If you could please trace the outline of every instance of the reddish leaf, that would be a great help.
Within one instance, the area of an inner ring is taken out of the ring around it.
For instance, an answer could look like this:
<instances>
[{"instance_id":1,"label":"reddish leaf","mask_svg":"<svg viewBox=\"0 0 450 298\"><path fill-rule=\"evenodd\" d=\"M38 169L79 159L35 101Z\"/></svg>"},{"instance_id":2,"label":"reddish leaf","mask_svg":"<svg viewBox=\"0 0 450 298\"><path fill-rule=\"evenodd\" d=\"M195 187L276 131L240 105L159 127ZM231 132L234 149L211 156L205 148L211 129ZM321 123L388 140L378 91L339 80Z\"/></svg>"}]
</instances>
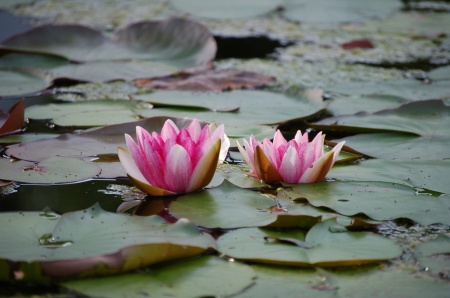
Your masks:
<instances>
[{"instance_id":1,"label":"reddish leaf","mask_svg":"<svg viewBox=\"0 0 450 298\"><path fill-rule=\"evenodd\" d=\"M275 78L257 73L248 71L228 70L205 70L207 71L193 72L181 72L168 76L156 78L147 78L134 80L132 83L136 86L143 88L150 89L179 90L213 91L219 91L239 89L252 89L265 86L275 82Z\"/></svg>"},{"instance_id":2,"label":"reddish leaf","mask_svg":"<svg viewBox=\"0 0 450 298\"><path fill-rule=\"evenodd\" d=\"M0 135L7 134L18 130L22 128L24 121L24 110L25 106L24 99L21 99L11 107L8 113L4 113L4 112L0 110Z\"/></svg>"},{"instance_id":3,"label":"reddish leaf","mask_svg":"<svg viewBox=\"0 0 450 298\"><path fill-rule=\"evenodd\" d=\"M372 42L368 39L355 39L357 40L352 40L348 42L344 43L340 45L343 49L347 50L359 48L360 49L371 49L375 47Z\"/></svg>"}]
</instances>

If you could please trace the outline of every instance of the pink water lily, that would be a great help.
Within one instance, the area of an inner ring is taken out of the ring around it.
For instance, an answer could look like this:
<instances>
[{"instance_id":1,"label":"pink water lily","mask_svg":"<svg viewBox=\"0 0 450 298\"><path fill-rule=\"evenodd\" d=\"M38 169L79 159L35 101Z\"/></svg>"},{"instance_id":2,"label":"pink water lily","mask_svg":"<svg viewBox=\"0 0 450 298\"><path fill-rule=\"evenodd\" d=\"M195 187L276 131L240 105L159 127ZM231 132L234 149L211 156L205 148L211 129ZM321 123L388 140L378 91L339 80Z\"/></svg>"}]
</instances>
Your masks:
<instances>
[{"instance_id":1,"label":"pink water lily","mask_svg":"<svg viewBox=\"0 0 450 298\"><path fill-rule=\"evenodd\" d=\"M128 149L118 147L118 156L132 182L141 190L153 196L164 196L192 192L203 188L209 184L213 177L218 163L225 159L230 144L228 138L225 134L223 125L218 126L214 124L206 125L202 128L198 120L194 119L187 128L179 129L175 123L169 119L164 124L160 135L156 132L150 133L140 126L136 127L137 143L130 135L124 134Z\"/></svg>"},{"instance_id":2,"label":"pink water lily","mask_svg":"<svg viewBox=\"0 0 450 298\"><path fill-rule=\"evenodd\" d=\"M324 136L320 131L310 143L307 131L302 135L301 130L297 131L295 138L288 142L278 129L272 142L266 138L261 142L257 141L252 134L249 141L244 140L245 149L237 142L238 149L246 162L250 165L251 169L249 175L260 179L269 183L277 182L294 183L310 183L322 181L333 165L341 149L345 142L338 143L331 151L324 153Z\"/></svg>"}]
</instances>

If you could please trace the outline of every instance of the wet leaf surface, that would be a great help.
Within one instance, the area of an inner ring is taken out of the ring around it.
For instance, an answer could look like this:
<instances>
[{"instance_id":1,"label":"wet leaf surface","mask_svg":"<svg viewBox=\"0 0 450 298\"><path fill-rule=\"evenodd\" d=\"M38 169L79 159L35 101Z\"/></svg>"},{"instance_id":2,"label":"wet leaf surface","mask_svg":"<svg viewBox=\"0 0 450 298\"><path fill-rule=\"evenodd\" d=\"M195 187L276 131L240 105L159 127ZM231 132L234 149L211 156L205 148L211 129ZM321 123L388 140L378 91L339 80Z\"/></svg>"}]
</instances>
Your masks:
<instances>
[{"instance_id":1,"label":"wet leaf surface","mask_svg":"<svg viewBox=\"0 0 450 298\"><path fill-rule=\"evenodd\" d=\"M0 214L0 219L4 224L19 221L23 224L14 225L5 233L1 235L3 243L9 242L7 246L1 246L0 251L1 259L20 262L25 279L54 278L66 278L70 276L77 276L102 275L127 271L150 264L197 255L212 246L214 242L212 238L199 232L195 226L185 220L169 226L161 217L133 217L105 212L97 205L85 210L65 214L58 220L47 219L39 212L13 212ZM35 266L41 270L37 276L32 276L32 271ZM95 229L91 226L104 227Z\"/></svg>"},{"instance_id":2,"label":"wet leaf surface","mask_svg":"<svg viewBox=\"0 0 450 298\"><path fill-rule=\"evenodd\" d=\"M79 281L64 282L64 286L90 296L105 295L109 297L121 297L129 295L147 295L160 297L164 296L185 297L226 296L237 293L252 285L255 275L251 267L242 264L230 262L211 256L207 256L189 260L187 260L171 264L158 266L141 273L137 273L113 277L104 278L100 280L96 279L90 279Z\"/></svg>"},{"instance_id":3,"label":"wet leaf surface","mask_svg":"<svg viewBox=\"0 0 450 298\"><path fill-rule=\"evenodd\" d=\"M365 232L341 232L333 233L330 229L336 224L335 220L331 219L314 225L306 235L301 232L288 232L249 228L230 232L218 238L217 245L219 251L231 257L252 262L306 267L316 265L321 267L330 266L337 267L358 265L398 257L402 252L401 248L392 241L381 236ZM302 242L302 245L292 245L283 241L273 241L273 239L291 239L290 242Z\"/></svg>"},{"instance_id":4,"label":"wet leaf surface","mask_svg":"<svg viewBox=\"0 0 450 298\"><path fill-rule=\"evenodd\" d=\"M417 222L423 225L427 225L435 223L450 224L450 219L448 216L448 211L450 207L450 199L448 195L436 197L432 197L426 194L418 194L415 189L406 186L393 183L368 181L366 182L344 182L320 183L300 185L292 185L292 192L287 191L287 194L293 199L299 201L307 200L311 204L316 207L326 207L346 216L351 216L362 213L376 220L390 220L400 218L407 218Z\"/></svg>"}]
</instances>

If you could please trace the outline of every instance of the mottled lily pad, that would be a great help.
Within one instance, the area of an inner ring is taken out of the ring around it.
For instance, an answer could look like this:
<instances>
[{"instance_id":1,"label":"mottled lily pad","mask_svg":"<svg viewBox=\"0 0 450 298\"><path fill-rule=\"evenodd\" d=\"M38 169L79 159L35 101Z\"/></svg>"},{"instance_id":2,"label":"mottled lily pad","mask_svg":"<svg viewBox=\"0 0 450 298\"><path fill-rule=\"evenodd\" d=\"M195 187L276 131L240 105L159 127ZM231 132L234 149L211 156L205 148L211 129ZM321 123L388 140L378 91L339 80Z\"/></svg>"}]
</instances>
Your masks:
<instances>
[{"instance_id":1,"label":"mottled lily pad","mask_svg":"<svg viewBox=\"0 0 450 298\"><path fill-rule=\"evenodd\" d=\"M416 248L415 255L419 262L422 268L427 268L424 270L443 276L448 276L450 273L450 237L443 235L439 235L438 237L428 242L419 244Z\"/></svg>"},{"instance_id":2,"label":"mottled lily pad","mask_svg":"<svg viewBox=\"0 0 450 298\"><path fill-rule=\"evenodd\" d=\"M450 199L449 195L434 197L424 194L418 194L415 189L402 185L389 182L322 182L320 183L297 185L291 185L292 191L286 190L285 192L295 201L307 201L314 206L319 207L326 207L346 216L352 216L358 214L364 214L375 220L389 220L401 218L407 218L417 222L423 225L427 225L435 223L450 224L450 218L447 213L450 207Z\"/></svg>"},{"instance_id":3,"label":"mottled lily pad","mask_svg":"<svg viewBox=\"0 0 450 298\"><path fill-rule=\"evenodd\" d=\"M234 258L254 262L307 267L314 265L322 267L329 266L333 267L359 265L399 257L402 253L402 249L393 241L381 236L367 232L332 232L331 230L336 223L334 219L329 220L316 224L306 235L300 231L294 232L252 228L241 229L227 233L219 238L217 242L217 249L222 253Z\"/></svg>"},{"instance_id":4,"label":"mottled lily pad","mask_svg":"<svg viewBox=\"0 0 450 298\"><path fill-rule=\"evenodd\" d=\"M52 184L57 183L64 183L81 181L95 177L101 172L101 168L96 165L77 158L61 157L55 156L36 163L25 161L13 161L3 158L0 159L1 170L0 175L0 179L26 183Z\"/></svg>"},{"instance_id":5,"label":"mottled lily pad","mask_svg":"<svg viewBox=\"0 0 450 298\"><path fill-rule=\"evenodd\" d=\"M214 241L211 236L200 233L197 228L186 220L181 220L171 225L159 216L141 217L110 213L101 209L97 204L88 209L62 215L60 219L56 220L47 218L44 213L36 212L7 212L0 214L0 221L2 226L8 225L9 228L0 235L2 242L9 244L0 246L0 260L18 262L24 279L35 280L50 278L64 278L76 276L103 275L129 271L144 266L164 261L194 256L200 254L214 245ZM2 264L7 266L5 272L12 272L18 269L14 266ZM3 275L1 279L8 279L11 277Z\"/></svg>"},{"instance_id":6,"label":"mottled lily pad","mask_svg":"<svg viewBox=\"0 0 450 298\"><path fill-rule=\"evenodd\" d=\"M252 285L255 274L251 267L238 263L225 261L213 256L206 256L190 260L182 261L166 265L153 266L142 273L127 274L99 279L88 279L66 282L63 285L68 288L89 296L96 296L119 297L130 296L173 297L225 297L239 292Z\"/></svg>"}]
</instances>

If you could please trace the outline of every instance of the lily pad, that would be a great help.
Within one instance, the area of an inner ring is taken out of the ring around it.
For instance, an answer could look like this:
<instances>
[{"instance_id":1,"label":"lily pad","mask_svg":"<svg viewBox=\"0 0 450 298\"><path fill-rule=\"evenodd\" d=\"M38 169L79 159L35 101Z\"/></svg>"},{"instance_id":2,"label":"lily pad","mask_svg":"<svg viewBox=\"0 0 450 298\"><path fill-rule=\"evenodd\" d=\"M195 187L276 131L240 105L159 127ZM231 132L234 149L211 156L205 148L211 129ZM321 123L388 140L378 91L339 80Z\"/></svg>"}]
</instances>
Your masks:
<instances>
[{"instance_id":1,"label":"lily pad","mask_svg":"<svg viewBox=\"0 0 450 298\"><path fill-rule=\"evenodd\" d=\"M347 145L368 156L390 160L398 159L405 160L419 159L426 160L445 160L450 158L450 153L448 149L450 145L450 137L444 134L444 127L439 127L436 132L443 135L416 136L408 134L396 133L385 133L363 134L353 136L340 140L333 140L337 142L345 140Z\"/></svg>"},{"instance_id":2,"label":"lily pad","mask_svg":"<svg viewBox=\"0 0 450 298\"><path fill-rule=\"evenodd\" d=\"M297 185L291 185L292 191L285 191L289 196L296 201L307 201L315 207L326 207L346 216L351 216L362 213L376 220L391 220L401 218L407 218L417 222L423 225L427 225L435 223L450 224L450 218L447 213L450 207L450 196L446 196L432 197L428 195L416 193L415 189L399 184L383 182L322 182L320 183Z\"/></svg>"},{"instance_id":3,"label":"lily pad","mask_svg":"<svg viewBox=\"0 0 450 298\"><path fill-rule=\"evenodd\" d=\"M179 108L203 106L206 102L206 106L212 110L233 110L239 107L239 110L233 113L216 113L210 112L194 111L189 116L198 118L208 122L224 123L226 127L231 126L246 126L260 124L275 124L285 122L293 119L300 120L304 120L312 118L323 112L328 103L321 100L317 102L293 95L257 90L235 90L230 92L223 92L219 93L207 92L171 91L157 91L150 94L137 96L137 99L144 100L156 105L167 105L178 106ZM144 116L155 116L151 114L161 112L148 110L141 113ZM187 113L182 110L178 113Z\"/></svg>"},{"instance_id":4,"label":"lily pad","mask_svg":"<svg viewBox=\"0 0 450 298\"><path fill-rule=\"evenodd\" d=\"M388 110L384 110L371 114L364 113L348 116L340 116L327 118L312 125L312 127L321 130L343 131L354 132L384 132L389 131L410 133L422 136L428 135L448 137L448 132L446 128L450 125L450 105L445 100L423 100L404 104L397 108Z\"/></svg>"},{"instance_id":5,"label":"lily pad","mask_svg":"<svg viewBox=\"0 0 450 298\"><path fill-rule=\"evenodd\" d=\"M212 256L206 256L189 260L176 262L172 264L155 266L146 270L144 273L136 273L103 278L101 280L97 279L88 279L66 282L62 284L68 288L89 296L102 296L113 297L136 296L148 295L152 297L223 297L235 294L252 285L255 274L251 267L241 264L233 262L229 262Z\"/></svg>"},{"instance_id":6,"label":"lily pad","mask_svg":"<svg viewBox=\"0 0 450 298\"><path fill-rule=\"evenodd\" d=\"M356 165L336 166L331 169L329 176L339 180L360 181L377 181L392 182L406 185L412 187L428 190L450 194L450 186L447 179L450 175L450 162L446 160L422 160L418 159L412 160L385 160L375 159L373 160L365 160Z\"/></svg>"},{"instance_id":7,"label":"lily pad","mask_svg":"<svg viewBox=\"0 0 450 298\"><path fill-rule=\"evenodd\" d=\"M370 95L356 95L340 96L336 96L327 108L327 110L335 116L342 115L350 115L363 112L372 113L382 110L389 109L393 109L408 101L406 99L401 97L389 95L382 95L372 94Z\"/></svg>"},{"instance_id":8,"label":"lily pad","mask_svg":"<svg viewBox=\"0 0 450 298\"><path fill-rule=\"evenodd\" d=\"M101 168L96 165L77 158L61 157L55 156L36 163L25 161L13 161L3 158L0 159L0 163L2 170L0 173L0 179L14 181L24 183L34 183L45 184L64 183L81 181L95 177L101 172Z\"/></svg>"},{"instance_id":9,"label":"lily pad","mask_svg":"<svg viewBox=\"0 0 450 298\"><path fill-rule=\"evenodd\" d=\"M310 227L323 218L321 217L330 215L312 207L294 203L290 199L281 198L277 201L261 194L253 191L240 188L226 180L218 187L179 197L178 199L170 204L168 208L172 215L178 218L188 218L197 225L209 228L220 228L227 229L243 227L277 226L304 227Z\"/></svg>"},{"instance_id":10,"label":"lily pad","mask_svg":"<svg viewBox=\"0 0 450 298\"><path fill-rule=\"evenodd\" d=\"M1 43L1 50L34 53L45 53L57 55L77 62L88 61L135 59L152 60L165 65L183 68L206 65L214 58L216 50L216 43L207 28L197 23L179 18L172 18L167 20L155 21L145 21L132 24L116 32L111 39L92 28L79 25L45 25L11 37Z\"/></svg>"},{"instance_id":11,"label":"lily pad","mask_svg":"<svg viewBox=\"0 0 450 298\"><path fill-rule=\"evenodd\" d=\"M210 0L206 2L201 0L170 0L171 5L177 10L183 12L188 13L195 16L216 19L245 19L264 15L275 10L279 6L281 6L283 1L279 0L248 0L244 2L237 0L230 0L225 2L220 0Z\"/></svg>"},{"instance_id":12,"label":"lily pad","mask_svg":"<svg viewBox=\"0 0 450 298\"><path fill-rule=\"evenodd\" d=\"M1 234L2 242L9 244L0 246L0 259L19 263L24 279L61 278L76 276L102 275L128 271L144 266L164 261L194 256L200 254L215 244L211 236L200 233L197 228L186 220L181 220L171 225L158 216L140 217L119 214L109 213L101 209L97 204L88 209L62 215L59 220L48 219L39 212L9 212L0 214L0 221L2 226L9 225L9 229ZM14 271L18 267L9 267L9 271ZM92 229L93 225L102 228Z\"/></svg>"},{"instance_id":13,"label":"lily pad","mask_svg":"<svg viewBox=\"0 0 450 298\"><path fill-rule=\"evenodd\" d=\"M0 109L0 135L15 132L20 130L24 124L24 113L25 103L24 99L21 99L12 106L6 114Z\"/></svg>"},{"instance_id":14,"label":"lily pad","mask_svg":"<svg viewBox=\"0 0 450 298\"><path fill-rule=\"evenodd\" d=\"M53 123L59 126L78 127L85 127L102 126L128 122L136 121L138 117L132 110L138 107L137 103L128 101L96 100L98 101L91 101L71 103L39 105L32 106L26 109L25 114L27 118L35 120L52 120ZM146 104L147 108L152 108L152 105Z\"/></svg>"},{"instance_id":15,"label":"lily pad","mask_svg":"<svg viewBox=\"0 0 450 298\"><path fill-rule=\"evenodd\" d=\"M37 71L33 70L16 70L0 69L0 97L18 95L23 95L39 91L45 89L50 86L50 80L48 75L42 72Z\"/></svg>"},{"instance_id":16,"label":"lily pad","mask_svg":"<svg viewBox=\"0 0 450 298\"><path fill-rule=\"evenodd\" d=\"M248 261L283 265L300 266L304 267L314 265L322 267L329 266L333 267L359 265L399 257L402 253L402 249L393 241L381 236L367 232L334 232L330 230L337 223L333 218L314 225L306 235L302 232L276 231L264 229L250 228L236 230L221 236L217 241L217 249L222 253L234 258Z\"/></svg>"},{"instance_id":17,"label":"lily pad","mask_svg":"<svg viewBox=\"0 0 450 298\"><path fill-rule=\"evenodd\" d=\"M285 0L286 9L283 15L289 19L289 20L298 21L305 23L334 25L338 23L362 21L373 18L385 18L401 8L401 3L397 1L387 0L378 1L374 2L369 0L343 0L339 1L327 0L312 1L300 0Z\"/></svg>"},{"instance_id":18,"label":"lily pad","mask_svg":"<svg viewBox=\"0 0 450 298\"><path fill-rule=\"evenodd\" d=\"M444 235L440 235L433 240L423 243L419 244L416 248L415 255L419 262L422 268L426 268L425 270L435 274L439 274L442 276L448 276L450 273L450 237Z\"/></svg>"}]
</instances>

